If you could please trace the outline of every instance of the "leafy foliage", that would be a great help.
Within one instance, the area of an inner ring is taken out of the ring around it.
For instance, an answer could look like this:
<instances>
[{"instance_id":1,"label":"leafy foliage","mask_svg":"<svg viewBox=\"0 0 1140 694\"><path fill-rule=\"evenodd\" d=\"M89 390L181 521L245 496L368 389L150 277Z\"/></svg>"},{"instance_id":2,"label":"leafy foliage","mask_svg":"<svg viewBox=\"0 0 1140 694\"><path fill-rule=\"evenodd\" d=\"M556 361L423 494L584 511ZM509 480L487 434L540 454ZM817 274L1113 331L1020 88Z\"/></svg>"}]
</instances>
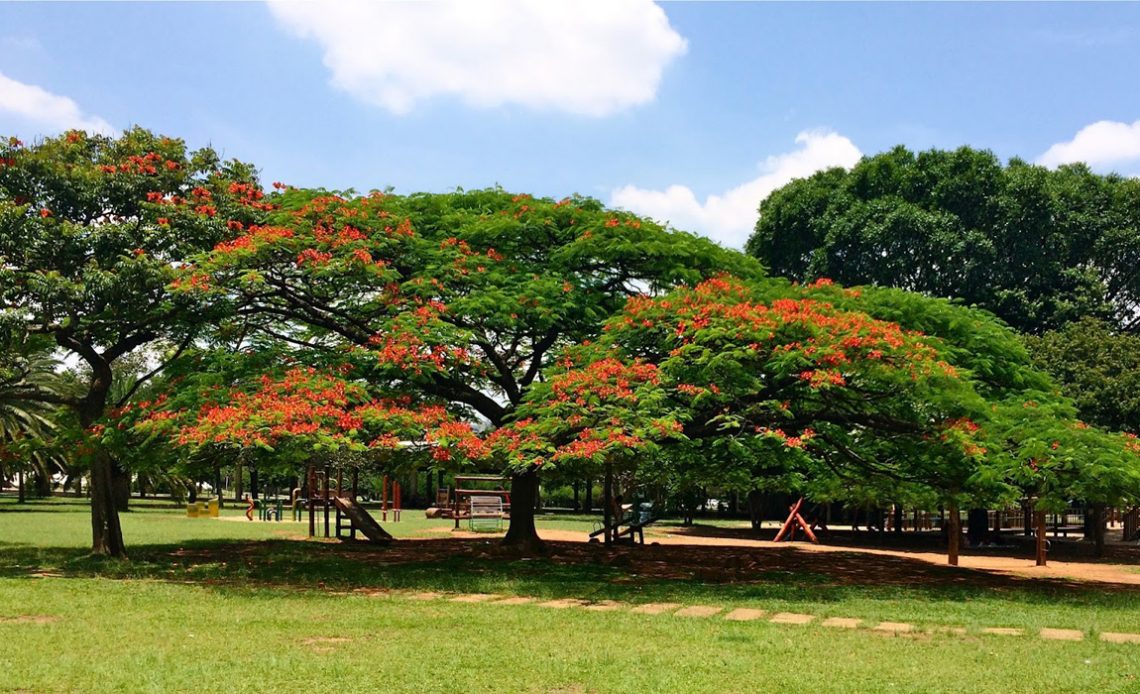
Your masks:
<instances>
[{"instance_id":1,"label":"leafy foliage","mask_svg":"<svg viewBox=\"0 0 1140 694\"><path fill-rule=\"evenodd\" d=\"M1035 363L1039 368L1052 374L1074 400L1083 418L1089 422L1105 428L1136 433L1140 432L1140 337L1113 330L1108 324L1091 319L1086 319L1028 341Z\"/></svg>"},{"instance_id":2,"label":"leafy foliage","mask_svg":"<svg viewBox=\"0 0 1140 694\"><path fill-rule=\"evenodd\" d=\"M871 284L896 287L959 300L988 309L1020 331L1040 333L1085 316L1102 317L1129 331L1140 328L1140 276L1134 270L1140 263L1140 181L1093 174L1083 165L1068 165L1052 171L1016 160L1004 167L992 153L970 149L914 153L901 147L863 160L850 171L830 170L790 183L760 204L760 220L746 248L779 275L802 281L826 276L848 285Z\"/></svg>"},{"instance_id":3,"label":"leafy foliage","mask_svg":"<svg viewBox=\"0 0 1140 694\"><path fill-rule=\"evenodd\" d=\"M0 147L0 324L9 335L21 333L45 337L83 361L90 378L82 393L61 399L43 391L23 394L28 399L48 400L72 407L81 429L91 432L82 449L92 459L93 550L121 555L121 535L109 491L118 472L93 428L106 412L116 379L116 367L135 350L160 340L189 344L201 324L211 319L191 294L170 292L171 285L200 281L187 262L195 252L205 251L233 234L233 226L250 222L267 209L251 167L237 162L225 163L210 149L189 153L184 143L136 128L114 138L73 131L26 147L13 137Z\"/></svg>"}]
</instances>

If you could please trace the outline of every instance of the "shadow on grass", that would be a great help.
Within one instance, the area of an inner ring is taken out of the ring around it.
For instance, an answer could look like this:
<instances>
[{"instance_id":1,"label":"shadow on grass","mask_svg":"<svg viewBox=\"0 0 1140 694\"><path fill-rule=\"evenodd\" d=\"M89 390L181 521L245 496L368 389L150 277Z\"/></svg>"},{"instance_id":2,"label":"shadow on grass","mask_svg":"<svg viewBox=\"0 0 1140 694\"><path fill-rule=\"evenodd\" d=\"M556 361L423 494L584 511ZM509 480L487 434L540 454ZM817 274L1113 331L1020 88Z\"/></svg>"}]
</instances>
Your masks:
<instances>
[{"instance_id":1,"label":"shadow on grass","mask_svg":"<svg viewBox=\"0 0 1140 694\"><path fill-rule=\"evenodd\" d=\"M1054 605L1132 611L1140 608L1140 586L1115 586L1110 590L1062 580L1018 577L968 569L936 566L909 558L851 553L816 553L795 548L763 549L688 546L604 547L579 543L550 542L545 557L523 557L504 553L495 540L402 540L385 549L369 545L272 539L256 541L190 541L173 544L138 545L130 548L131 559L124 561L89 556L81 549L40 547L0 541L0 578L33 580L44 577L158 580L199 585L217 590L266 595L288 591L376 591L399 590L516 594L545 598L569 597L636 602L774 601L826 603L857 599L944 602L997 598L1025 605Z\"/></svg>"},{"instance_id":2,"label":"shadow on grass","mask_svg":"<svg viewBox=\"0 0 1140 694\"><path fill-rule=\"evenodd\" d=\"M938 531L908 532L901 533L840 530L832 530L820 533L821 538L827 545L857 548L885 549L906 553L946 553L946 540ZM1105 556L1096 558L1094 543L1075 538L1050 538L1050 557L1062 560L1071 560L1092 563L1140 563L1140 545L1133 543L1109 543L1105 549ZM745 540L772 541L777 533L775 529L755 530L747 527L741 528L696 524L689 526L668 526L668 533L674 536ZM962 544L961 556L995 556L1033 559L1035 551L1034 539L1004 530L1001 546L972 548Z\"/></svg>"}]
</instances>

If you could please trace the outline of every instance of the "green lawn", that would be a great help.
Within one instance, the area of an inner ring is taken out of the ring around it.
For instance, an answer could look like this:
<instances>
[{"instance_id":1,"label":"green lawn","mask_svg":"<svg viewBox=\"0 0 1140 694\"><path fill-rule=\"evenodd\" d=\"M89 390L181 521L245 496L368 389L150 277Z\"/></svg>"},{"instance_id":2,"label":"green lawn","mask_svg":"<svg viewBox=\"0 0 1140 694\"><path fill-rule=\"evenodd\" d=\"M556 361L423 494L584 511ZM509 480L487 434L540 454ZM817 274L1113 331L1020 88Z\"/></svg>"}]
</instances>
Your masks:
<instances>
[{"instance_id":1,"label":"green lawn","mask_svg":"<svg viewBox=\"0 0 1140 694\"><path fill-rule=\"evenodd\" d=\"M343 692L631 692L757 692L782 688L829 692L928 691L1019 692L1140 692L1140 644L1108 644L1095 639L1097 631L1140 631L1140 592L1051 585L975 586L966 571L961 582L890 584L839 582L826 571L757 571L750 580L731 583L642 575L623 562L499 557L492 541L465 543L474 550L462 556L393 563L391 550L296 540L304 525L191 519L171 509L139 509L123 516L131 561L101 561L84 556L88 519L82 507L68 502L32 503L21 509L5 497L0 508L0 691L298 691L315 686ZM409 591L472 592L643 603L657 601L760 609L914 623L921 633L907 636L803 626L611 612L409 599ZM984 626L1077 628L1090 634L1079 643L980 634ZM408 511L401 523L386 525L400 537L436 536L445 523ZM588 518L563 517L542 521L545 527L589 529ZM940 626L967 626L966 636L938 632Z\"/></svg>"}]
</instances>

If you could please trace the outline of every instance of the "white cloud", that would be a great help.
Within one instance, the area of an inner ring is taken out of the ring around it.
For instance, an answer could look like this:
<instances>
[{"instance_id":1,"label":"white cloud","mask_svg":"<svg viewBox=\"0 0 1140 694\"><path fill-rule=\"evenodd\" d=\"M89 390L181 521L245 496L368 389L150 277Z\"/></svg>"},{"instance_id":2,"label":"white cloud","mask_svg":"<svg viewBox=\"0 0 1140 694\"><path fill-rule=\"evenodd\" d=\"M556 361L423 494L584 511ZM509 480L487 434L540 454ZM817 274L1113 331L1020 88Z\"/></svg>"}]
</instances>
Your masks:
<instances>
[{"instance_id":1,"label":"white cloud","mask_svg":"<svg viewBox=\"0 0 1140 694\"><path fill-rule=\"evenodd\" d=\"M794 179L807 177L819 170L835 167L851 168L863 156L857 146L848 138L829 130L802 131L794 140L801 147L791 152L767 157L760 165L762 175L723 193L709 195L702 204L688 186L675 184L661 190L649 190L630 185L615 190L611 196L611 204L672 225L677 228L701 233L729 247L742 247L756 225L758 204L773 191Z\"/></svg>"},{"instance_id":2,"label":"white cloud","mask_svg":"<svg viewBox=\"0 0 1140 694\"><path fill-rule=\"evenodd\" d=\"M1037 163L1050 167L1073 162L1084 162L1094 167L1123 163L1140 159L1140 119L1130 124L1113 121L1098 121L1079 130L1072 140L1055 144L1037 159Z\"/></svg>"},{"instance_id":3,"label":"white cloud","mask_svg":"<svg viewBox=\"0 0 1140 694\"><path fill-rule=\"evenodd\" d=\"M112 133L116 130L104 119L84 113L76 103L70 98L52 93L38 86L20 82L0 73L0 114L11 114L41 129L41 134L45 134L49 131L56 132L71 129L82 129L87 131L108 134Z\"/></svg>"},{"instance_id":4,"label":"white cloud","mask_svg":"<svg viewBox=\"0 0 1140 694\"><path fill-rule=\"evenodd\" d=\"M438 95L457 96L474 108L517 104L536 109L602 117L653 100L666 65L687 50L687 41L671 27L664 11L650 0L507 0L415 2L298 2L287 0L267 0L277 20L301 37L314 39L322 47L333 85L359 98L399 114L408 113L419 100Z\"/></svg>"}]
</instances>

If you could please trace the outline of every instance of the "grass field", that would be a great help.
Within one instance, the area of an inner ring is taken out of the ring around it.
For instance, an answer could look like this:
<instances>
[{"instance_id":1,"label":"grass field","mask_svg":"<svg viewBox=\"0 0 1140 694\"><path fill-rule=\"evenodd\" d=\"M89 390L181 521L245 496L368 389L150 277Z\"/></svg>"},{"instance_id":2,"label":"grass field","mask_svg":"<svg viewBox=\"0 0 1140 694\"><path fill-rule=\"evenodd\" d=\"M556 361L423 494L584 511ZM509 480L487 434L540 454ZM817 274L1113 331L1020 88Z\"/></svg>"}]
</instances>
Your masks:
<instances>
[{"instance_id":1,"label":"grass field","mask_svg":"<svg viewBox=\"0 0 1140 694\"><path fill-rule=\"evenodd\" d=\"M139 509L123 516L131 561L105 561L84 556L89 523L84 507L67 501L18 505L0 498L0 691L299 691L316 687L341 692L658 692L757 692L783 688L830 692L1005 692L1140 692L1140 644L1107 644L1094 637L1101 631L1140 631L1140 592L1044 582L975 582L970 572L904 575L908 565L893 566L880 582L872 572L844 577L820 562L846 561L843 555L814 558L800 570L787 557L731 583L637 560L638 549L609 554L591 548L562 548L546 559L499 557L492 541L411 541L388 550L297 540L303 525L189 519L170 509ZM627 609L606 612L521 605L472 604L411 598L422 591L619 601L624 604L659 602L758 609L915 624L914 634L804 626L635 613ZM403 538L441 537L445 521L428 521L409 511L401 523L385 526ZM1089 634L1080 642L1047 641L1034 636L1041 627L1076 629ZM589 518L544 519L545 527L589 529ZM980 631L992 626L1024 629L1025 636L995 636ZM941 627L966 627L965 635L942 632ZM718 550L709 549L693 561L698 565Z\"/></svg>"}]
</instances>

